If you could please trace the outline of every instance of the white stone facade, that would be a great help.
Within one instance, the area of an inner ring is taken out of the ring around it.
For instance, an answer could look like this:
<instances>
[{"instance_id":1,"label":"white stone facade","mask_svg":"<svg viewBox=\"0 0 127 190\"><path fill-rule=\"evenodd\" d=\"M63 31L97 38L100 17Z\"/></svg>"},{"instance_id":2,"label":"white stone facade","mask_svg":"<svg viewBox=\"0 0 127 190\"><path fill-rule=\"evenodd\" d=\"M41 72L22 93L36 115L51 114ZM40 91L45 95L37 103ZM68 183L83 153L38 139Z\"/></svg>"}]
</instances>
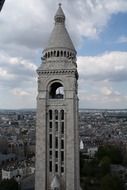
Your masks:
<instances>
[{"instance_id":1,"label":"white stone facade","mask_svg":"<svg viewBox=\"0 0 127 190\"><path fill-rule=\"evenodd\" d=\"M79 140L78 117L78 107L77 84L78 76L76 62L76 52L74 48L73 44L65 27L65 18L64 14L60 5L55 16L55 25L49 41L49 46L44 50L42 59L43 61L41 65L37 70L38 76L38 85L37 108L37 116L36 139L36 165L35 190L52 190L51 184L54 184L54 178L59 186L53 189L64 190L79 190ZM58 34L58 30L55 28L59 28L60 34Z\"/></svg>"},{"instance_id":2,"label":"white stone facade","mask_svg":"<svg viewBox=\"0 0 127 190\"><path fill-rule=\"evenodd\" d=\"M10 170L6 170L2 169L2 180L5 179L10 179L17 176L18 174L18 170L16 169Z\"/></svg>"},{"instance_id":3,"label":"white stone facade","mask_svg":"<svg viewBox=\"0 0 127 190\"><path fill-rule=\"evenodd\" d=\"M7 169L2 169L2 179L10 179L14 177L17 177L19 174L21 177L22 178L35 173L35 167L28 166L30 167L19 167L21 168L17 167L18 168L11 167Z\"/></svg>"}]
</instances>

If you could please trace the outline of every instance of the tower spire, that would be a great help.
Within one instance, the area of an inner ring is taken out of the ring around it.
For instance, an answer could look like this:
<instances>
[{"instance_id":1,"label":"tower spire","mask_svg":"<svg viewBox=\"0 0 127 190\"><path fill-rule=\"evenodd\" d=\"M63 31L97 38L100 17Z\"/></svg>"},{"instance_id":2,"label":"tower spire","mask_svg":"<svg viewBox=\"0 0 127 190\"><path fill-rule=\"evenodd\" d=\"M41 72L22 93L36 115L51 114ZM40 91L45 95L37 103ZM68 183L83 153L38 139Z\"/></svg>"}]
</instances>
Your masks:
<instances>
[{"instance_id":1,"label":"tower spire","mask_svg":"<svg viewBox=\"0 0 127 190\"><path fill-rule=\"evenodd\" d=\"M60 3L58 4L59 6L54 18L55 19L55 23L57 24L61 24L59 23L64 24L65 22L65 16L61 6L63 4Z\"/></svg>"},{"instance_id":2,"label":"tower spire","mask_svg":"<svg viewBox=\"0 0 127 190\"><path fill-rule=\"evenodd\" d=\"M76 51L72 41L68 32L65 25L65 15L61 6L61 4L60 2L58 8L54 17L55 23L54 27L47 44L47 47L44 49L43 54L44 60L46 57L46 59L54 56L55 58L56 56L59 57L60 55L60 53L58 52L62 52L61 55L61 56L68 57L72 55L74 56L72 56L75 60L76 55ZM55 52L57 53L52 53ZM64 53L65 52L67 53Z\"/></svg>"},{"instance_id":3,"label":"tower spire","mask_svg":"<svg viewBox=\"0 0 127 190\"><path fill-rule=\"evenodd\" d=\"M57 4L59 5L60 8L62 4L61 3Z\"/></svg>"}]
</instances>

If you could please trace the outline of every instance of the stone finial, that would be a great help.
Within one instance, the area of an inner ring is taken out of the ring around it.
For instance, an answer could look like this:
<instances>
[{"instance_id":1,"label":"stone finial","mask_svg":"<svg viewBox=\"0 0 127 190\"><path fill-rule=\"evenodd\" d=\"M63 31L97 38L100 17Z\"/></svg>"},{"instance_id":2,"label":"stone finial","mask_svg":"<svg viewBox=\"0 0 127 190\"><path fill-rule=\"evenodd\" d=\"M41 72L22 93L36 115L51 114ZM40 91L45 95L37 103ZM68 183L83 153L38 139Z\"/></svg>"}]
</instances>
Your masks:
<instances>
[{"instance_id":1,"label":"stone finial","mask_svg":"<svg viewBox=\"0 0 127 190\"><path fill-rule=\"evenodd\" d=\"M62 4L61 3L57 4L59 5L60 8Z\"/></svg>"},{"instance_id":2,"label":"stone finial","mask_svg":"<svg viewBox=\"0 0 127 190\"><path fill-rule=\"evenodd\" d=\"M61 6L63 4L59 3L59 6L55 16L55 23L64 23L65 21L65 16Z\"/></svg>"}]
</instances>

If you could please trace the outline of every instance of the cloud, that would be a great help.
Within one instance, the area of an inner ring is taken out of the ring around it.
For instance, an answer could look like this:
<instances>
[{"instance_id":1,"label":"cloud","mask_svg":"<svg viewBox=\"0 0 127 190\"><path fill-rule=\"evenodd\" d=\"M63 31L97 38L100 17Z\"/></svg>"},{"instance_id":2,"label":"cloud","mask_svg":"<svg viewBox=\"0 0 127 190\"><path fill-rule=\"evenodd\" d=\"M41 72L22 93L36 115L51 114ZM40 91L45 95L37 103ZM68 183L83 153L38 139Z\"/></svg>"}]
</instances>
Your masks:
<instances>
[{"instance_id":1,"label":"cloud","mask_svg":"<svg viewBox=\"0 0 127 190\"><path fill-rule=\"evenodd\" d=\"M30 95L30 93L26 91L25 91L22 89L16 88L18 89L14 89L11 91L13 95L18 96L26 96Z\"/></svg>"},{"instance_id":2,"label":"cloud","mask_svg":"<svg viewBox=\"0 0 127 190\"><path fill-rule=\"evenodd\" d=\"M127 100L127 94L126 90L127 82L127 66L126 62L127 58L127 52L106 52L106 53L96 56L90 56L78 57L78 61L77 62L78 66L79 78L79 94L80 104L82 107L89 108L126 108ZM123 81L125 85L122 87L120 87Z\"/></svg>"},{"instance_id":3,"label":"cloud","mask_svg":"<svg viewBox=\"0 0 127 190\"><path fill-rule=\"evenodd\" d=\"M13 3L10 1L5 2L5 5L1 15L1 27L0 34L2 34L1 42L8 44L15 44L15 45L19 44L23 46L26 46L30 48L35 48L41 47L42 49L43 43L44 45L48 36L47 35L50 27L47 23L48 17L49 19L48 6L45 5L47 4L40 1L41 0L36 0L36 2L33 0L27 0L29 1L22 0L22 2L18 2L15 0L13 0Z\"/></svg>"},{"instance_id":4,"label":"cloud","mask_svg":"<svg viewBox=\"0 0 127 190\"><path fill-rule=\"evenodd\" d=\"M113 14L116 14L120 12L126 12L127 10L127 2L123 0L118 1L116 0L112 0L109 4L109 1L105 0L80 0L76 1L64 1L64 5L67 15L68 21L67 21L71 27L71 29L70 30L73 37L73 39L76 43L76 40L81 40L82 37L91 38L98 38L100 33L104 30L107 25L108 22ZM79 38L76 37L78 36Z\"/></svg>"},{"instance_id":5,"label":"cloud","mask_svg":"<svg viewBox=\"0 0 127 190\"><path fill-rule=\"evenodd\" d=\"M32 72L36 70L37 68L37 66L36 65L32 63L27 60L25 60L21 58L15 57L11 57L9 60L9 64L13 66L15 66L19 68L19 67L23 67L20 69L27 70L27 72L29 71L33 71Z\"/></svg>"},{"instance_id":6,"label":"cloud","mask_svg":"<svg viewBox=\"0 0 127 190\"><path fill-rule=\"evenodd\" d=\"M92 94L94 93L90 94L83 93L79 95L80 99L80 106L83 108L92 108L113 109L126 108L127 96L121 95L117 95L113 94L109 96L105 95L97 94Z\"/></svg>"},{"instance_id":7,"label":"cloud","mask_svg":"<svg viewBox=\"0 0 127 190\"><path fill-rule=\"evenodd\" d=\"M126 108L127 98L127 94L123 94L118 91L114 88L113 89L113 84L109 83L105 82L97 83L93 83L92 87L90 83L88 81L87 86L91 86L91 89L87 91L85 91L85 87L84 85L84 90L80 91L79 89L79 94L80 106L86 108L105 108L107 109L112 108L110 109ZM96 88L93 86L96 85ZM107 87L105 84L107 83Z\"/></svg>"},{"instance_id":8,"label":"cloud","mask_svg":"<svg viewBox=\"0 0 127 190\"><path fill-rule=\"evenodd\" d=\"M112 97L120 97L121 95L121 93L120 92L115 90L111 87L107 86L102 86L104 87L100 88L100 91L102 95Z\"/></svg>"},{"instance_id":9,"label":"cloud","mask_svg":"<svg viewBox=\"0 0 127 190\"><path fill-rule=\"evenodd\" d=\"M101 93L106 96L108 96L112 94L112 89L105 86L106 87L102 87L101 89Z\"/></svg>"},{"instance_id":10,"label":"cloud","mask_svg":"<svg viewBox=\"0 0 127 190\"><path fill-rule=\"evenodd\" d=\"M7 76L7 71L1 68L0 69L0 77L4 77Z\"/></svg>"},{"instance_id":11,"label":"cloud","mask_svg":"<svg viewBox=\"0 0 127 190\"><path fill-rule=\"evenodd\" d=\"M6 44L11 44L16 45L18 44L27 47L36 49L37 48L45 48L47 40L51 31L51 28L53 28L53 19L55 12L57 8L57 0L52 2L51 0L45 1L38 0L34 1L35 0L29 0L25 1L25 0L20 1L13 0L13 2L10 0L6 1L1 15L0 23L1 27L0 34L0 39L1 43ZM104 28L107 24L112 14L114 14L127 11L127 2L124 0L119 1L113 0L110 3L106 0L78 0L74 1L65 0L63 4L63 8L66 16L67 16L67 24L70 31L71 31L72 37L76 44L78 44L81 37L85 37L96 38L99 34Z\"/></svg>"},{"instance_id":12,"label":"cloud","mask_svg":"<svg viewBox=\"0 0 127 190\"><path fill-rule=\"evenodd\" d=\"M21 57L12 57L6 53L0 51L0 85L6 87L10 88L23 87L24 85L24 88L28 86L27 85L31 84L31 81L34 85L35 83L36 76L36 72L37 66L35 64L28 60Z\"/></svg>"},{"instance_id":13,"label":"cloud","mask_svg":"<svg viewBox=\"0 0 127 190\"><path fill-rule=\"evenodd\" d=\"M118 38L117 43L127 43L127 36L122 36Z\"/></svg>"},{"instance_id":14,"label":"cloud","mask_svg":"<svg viewBox=\"0 0 127 190\"><path fill-rule=\"evenodd\" d=\"M127 56L127 52L107 52L107 53L100 55L96 56L92 56L78 57L78 65L79 75L82 79L87 80L101 81L103 80L114 81L118 82L119 81L127 81L127 62L126 64Z\"/></svg>"}]
</instances>

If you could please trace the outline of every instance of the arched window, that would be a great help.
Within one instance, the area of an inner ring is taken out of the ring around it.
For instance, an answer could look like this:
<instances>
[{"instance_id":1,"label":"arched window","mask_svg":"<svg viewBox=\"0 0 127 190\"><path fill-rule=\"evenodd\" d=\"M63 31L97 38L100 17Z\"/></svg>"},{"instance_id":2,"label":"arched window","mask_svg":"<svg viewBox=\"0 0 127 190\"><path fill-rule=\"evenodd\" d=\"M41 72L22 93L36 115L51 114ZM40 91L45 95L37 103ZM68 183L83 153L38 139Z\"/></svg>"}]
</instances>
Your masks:
<instances>
[{"instance_id":1,"label":"arched window","mask_svg":"<svg viewBox=\"0 0 127 190\"><path fill-rule=\"evenodd\" d=\"M57 51L57 57L59 57L59 51Z\"/></svg>"},{"instance_id":2,"label":"arched window","mask_svg":"<svg viewBox=\"0 0 127 190\"><path fill-rule=\"evenodd\" d=\"M61 56L63 56L63 51L61 51Z\"/></svg>"},{"instance_id":3,"label":"arched window","mask_svg":"<svg viewBox=\"0 0 127 190\"><path fill-rule=\"evenodd\" d=\"M55 120L58 120L58 110L55 110Z\"/></svg>"},{"instance_id":4,"label":"arched window","mask_svg":"<svg viewBox=\"0 0 127 190\"><path fill-rule=\"evenodd\" d=\"M61 122L61 133L63 136L64 132L64 122Z\"/></svg>"},{"instance_id":5,"label":"arched window","mask_svg":"<svg viewBox=\"0 0 127 190\"><path fill-rule=\"evenodd\" d=\"M52 110L49 110L49 120L52 120Z\"/></svg>"},{"instance_id":6,"label":"arched window","mask_svg":"<svg viewBox=\"0 0 127 190\"><path fill-rule=\"evenodd\" d=\"M64 120L64 110L61 110L60 112L60 116L61 120Z\"/></svg>"},{"instance_id":7,"label":"arched window","mask_svg":"<svg viewBox=\"0 0 127 190\"><path fill-rule=\"evenodd\" d=\"M50 87L49 96L49 98L54 99L63 99L64 97L64 88L62 84L58 82L53 83Z\"/></svg>"},{"instance_id":8,"label":"arched window","mask_svg":"<svg viewBox=\"0 0 127 190\"><path fill-rule=\"evenodd\" d=\"M49 134L49 148L52 148L52 134Z\"/></svg>"}]
</instances>

